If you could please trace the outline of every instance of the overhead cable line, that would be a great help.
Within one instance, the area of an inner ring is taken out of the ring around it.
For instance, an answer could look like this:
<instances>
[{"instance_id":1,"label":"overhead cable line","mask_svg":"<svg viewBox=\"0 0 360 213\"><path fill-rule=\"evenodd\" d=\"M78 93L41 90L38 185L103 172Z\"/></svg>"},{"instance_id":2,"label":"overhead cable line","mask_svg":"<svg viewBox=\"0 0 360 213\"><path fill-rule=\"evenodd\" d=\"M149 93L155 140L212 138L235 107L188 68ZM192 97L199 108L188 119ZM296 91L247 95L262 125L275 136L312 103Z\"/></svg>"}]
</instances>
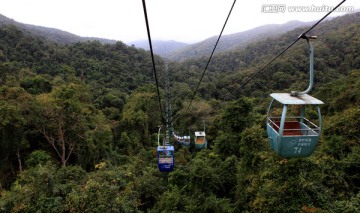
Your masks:
<instances>
[{"instance_id":1,"label":"overhead cable line","mask_svg":"<svg viewBox=\"0 0 360 213\"><path fill-rule=\"evenodd\" d=\"M211 60L215 50L218 44L224 30L228 20L230 16L236 2L236 0L234 0L234 1L226 19L226 20L219 35L215 45L209 58L203 72L201 77L195 90L194 91L193 95L187 108L186 112L187 112L191 105L193 100L194 100L196 94L204 76L208 66Z\"/></svg>"},{"instance_id":2,"label":"overhead cable line","mask_svg":"<svg viewBox=\"0 0 360 213\"><path fill-rule=\"evenodd\" d=\"M163 112L161 102L161 98L160 96L159 85L156 70L155 62L154 57L152 45L150 31L148 18L147 13L146 5L145 0L142 0L144 13L146 24L148 39L150 48L152 63L154 76L156 84L157 89L157 93L159 105L161 116L162 121L163 125L165 122L164 122L165 120L163 116Z\"/></svg>"},{"instance_id":3,"label":"overhead cable line","mask_svg":"<svg viewBox=\"0 0 360 213\"><path fill-rule=\"evenodd\" d=\"M242 83L240 87L231 93L231 95L234 95L238 90L242 88L242 89L256 76L260 73L264 71L266 67L267 67L284 53L290 48L297 42L302 38L315 27L321 22L334 11L347 0L344 0L341 2L335 7L330 11L322 18L311 27L303 33L298 36L294 42L293 42L281 52L277 55L264 66L258 71L250 77L243 83Z\"/></svg>"}]
</instances>

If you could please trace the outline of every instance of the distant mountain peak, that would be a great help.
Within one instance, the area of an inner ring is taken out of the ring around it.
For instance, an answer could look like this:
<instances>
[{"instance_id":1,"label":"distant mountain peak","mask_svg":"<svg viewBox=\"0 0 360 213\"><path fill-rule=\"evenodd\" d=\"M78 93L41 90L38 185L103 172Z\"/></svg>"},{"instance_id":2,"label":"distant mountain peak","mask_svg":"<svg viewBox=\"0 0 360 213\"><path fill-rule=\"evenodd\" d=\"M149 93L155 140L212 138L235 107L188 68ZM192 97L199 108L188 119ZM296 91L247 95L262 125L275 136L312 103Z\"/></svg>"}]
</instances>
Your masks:
<instances>
[{"instance_id":1,"label":"distant mountain peak","mask_svg":"<svg viewBox=\"0 0 360 213\"><path fill-rule=\"evenodd\" d=\"M175 50L189 45L189 44L172 40L152 40L152 44L154 53L157 54L161 55L161 56L169 54ZM126 43L129 45L133 45L138 48L143 48L141 49L149 50L150 49L148 40L139 40L137 41L130 42Z\"/></svg>"}]
</instances>

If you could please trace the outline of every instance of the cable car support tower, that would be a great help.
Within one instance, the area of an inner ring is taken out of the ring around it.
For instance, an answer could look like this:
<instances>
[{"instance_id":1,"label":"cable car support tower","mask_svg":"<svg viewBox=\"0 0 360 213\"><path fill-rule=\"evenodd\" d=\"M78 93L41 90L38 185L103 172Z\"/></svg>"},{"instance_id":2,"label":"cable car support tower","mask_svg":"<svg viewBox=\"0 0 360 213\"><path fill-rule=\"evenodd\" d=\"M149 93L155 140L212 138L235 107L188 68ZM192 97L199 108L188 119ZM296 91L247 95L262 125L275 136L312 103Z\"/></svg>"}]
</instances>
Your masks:
<instances>
[{"instance_id":1,"label":"cable car support tower","mask_svg":"<svg viewBox=\"0 0 360 213\"><path fill-rule=\"evenodd\" d=\"M172 124L172 114L170 100L171 100L170 87L170 81L168 67L167 63L165 63L165 110L166 126L165 141L165 145L168 146L170 145L170 133L171 135L173 131Z\"/></svg>"}]
</instances>

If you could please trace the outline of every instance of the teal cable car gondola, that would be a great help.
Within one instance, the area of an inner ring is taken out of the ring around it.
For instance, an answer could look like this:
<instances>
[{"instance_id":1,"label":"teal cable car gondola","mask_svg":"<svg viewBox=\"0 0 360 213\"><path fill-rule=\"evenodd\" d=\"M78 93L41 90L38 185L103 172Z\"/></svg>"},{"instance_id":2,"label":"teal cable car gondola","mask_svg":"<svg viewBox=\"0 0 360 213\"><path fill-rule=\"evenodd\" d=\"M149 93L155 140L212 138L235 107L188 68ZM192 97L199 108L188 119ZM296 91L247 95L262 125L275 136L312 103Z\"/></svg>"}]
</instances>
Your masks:
<instances>
[{"instance_id":1,"label":"teal cable car gondola","mask_svg":"<svg viewBox=\"0 0 360 213\"><path fill-rule=\"evenodd\" d=\"M269 111L267 117L267 132L272 149L279 155L283 157L306 157L313 153L314 150L320 137L321 129L321 117L319 104L323 104L323 102L309 95L305 94L300 97L294 97L287 93L274 93L270 95L273 99L269 107ZM310 106L315 106L318 116L318 121L316 122L305 117L305 111L312 107ZM274 100L275 100L283 106L281 116L276 115L277 109ZM291 108L299 113L298 114L294 113L287 115L288 112Z\"/></svg>"},{"instance_id":2,"label":"teal cable car gondola","mask_svg":"<svg viewBox=\"0 0 360 213\"><path fill-rule=\"evenodd\" d=\"M310 49L310 80L309 87L304 92L278 93L273 93L269 96L273 98L270 104L267 115L266 123L267 129L267 133L271 147L278 155L286 158L293 157L305 157L311 155L316 148L321 132L321 127L322 123L320 109L319 105L323 104L323 102L307 94L312 89L313 83L313 48L309 40L309 38L315 39L317 37L306 37L304 34L300 37L306 39ZM310 112L308 117L306 117L306 111ZM282 112L278 111L282 106Z\"/></svg>"}]
</instances>

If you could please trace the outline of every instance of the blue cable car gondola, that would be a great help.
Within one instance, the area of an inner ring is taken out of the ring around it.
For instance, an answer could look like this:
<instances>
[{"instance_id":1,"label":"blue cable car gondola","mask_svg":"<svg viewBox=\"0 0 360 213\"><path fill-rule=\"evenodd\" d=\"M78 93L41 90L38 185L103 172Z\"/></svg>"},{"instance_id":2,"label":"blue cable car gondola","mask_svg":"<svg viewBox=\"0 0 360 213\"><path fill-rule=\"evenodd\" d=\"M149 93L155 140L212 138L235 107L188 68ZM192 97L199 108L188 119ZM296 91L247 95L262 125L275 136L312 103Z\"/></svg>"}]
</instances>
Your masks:
<instances>
[{"instance_id":1,"label":"blue cable car gondola","mask_svg":"<svg viewBox=\"0 0 360 213\"><path fill-rule=\"evenodd\" d=\"M158 167L160 172L169 172L173 171L174 165L174 146L159 146L157 147L158 159Z\"/></svg>"},{"instance_id":2,"label":"blue cable car gondola","mask_svg":"<svg viewBox=\"0 0 360 213\"><path fill-rule=\"evenodd\" d=\"M160 133L161 127L159 127L158 138L157 156L158 158L158 167L160 172L169 172L173 171L174 165L174 146L169 145L169 143L167 142L161 146L160 145Z\"/></svg>"},{"instance_id":3,"label":"blue cable car gondola","mask_svg":"<svg viewBox=\"0 0 360 213\"><path fill-rule=\"evenodd\" d=\"M272 149L279 155L283 157L305 157L311 155L315 149L320 136L322 123L320 109L319 105L323 104L323 102L307 94L312 89L313 83L313 48L308 38L314 39L317 37L308 37L304 35L300 37L306 39L310 49L310 79L309 86L304 92L278 93L274 93L270 95L273 99L270 104L268 111L266 122L268 138ZM305 117L306 113L312 106L316 110L312 110L309 118ZM315 114L317 114L317 122L312 120ZM279 107L283 109L280 116ZM278 108L276 105L280 103L281 104Z\"/></svg>"}]
</instances>

